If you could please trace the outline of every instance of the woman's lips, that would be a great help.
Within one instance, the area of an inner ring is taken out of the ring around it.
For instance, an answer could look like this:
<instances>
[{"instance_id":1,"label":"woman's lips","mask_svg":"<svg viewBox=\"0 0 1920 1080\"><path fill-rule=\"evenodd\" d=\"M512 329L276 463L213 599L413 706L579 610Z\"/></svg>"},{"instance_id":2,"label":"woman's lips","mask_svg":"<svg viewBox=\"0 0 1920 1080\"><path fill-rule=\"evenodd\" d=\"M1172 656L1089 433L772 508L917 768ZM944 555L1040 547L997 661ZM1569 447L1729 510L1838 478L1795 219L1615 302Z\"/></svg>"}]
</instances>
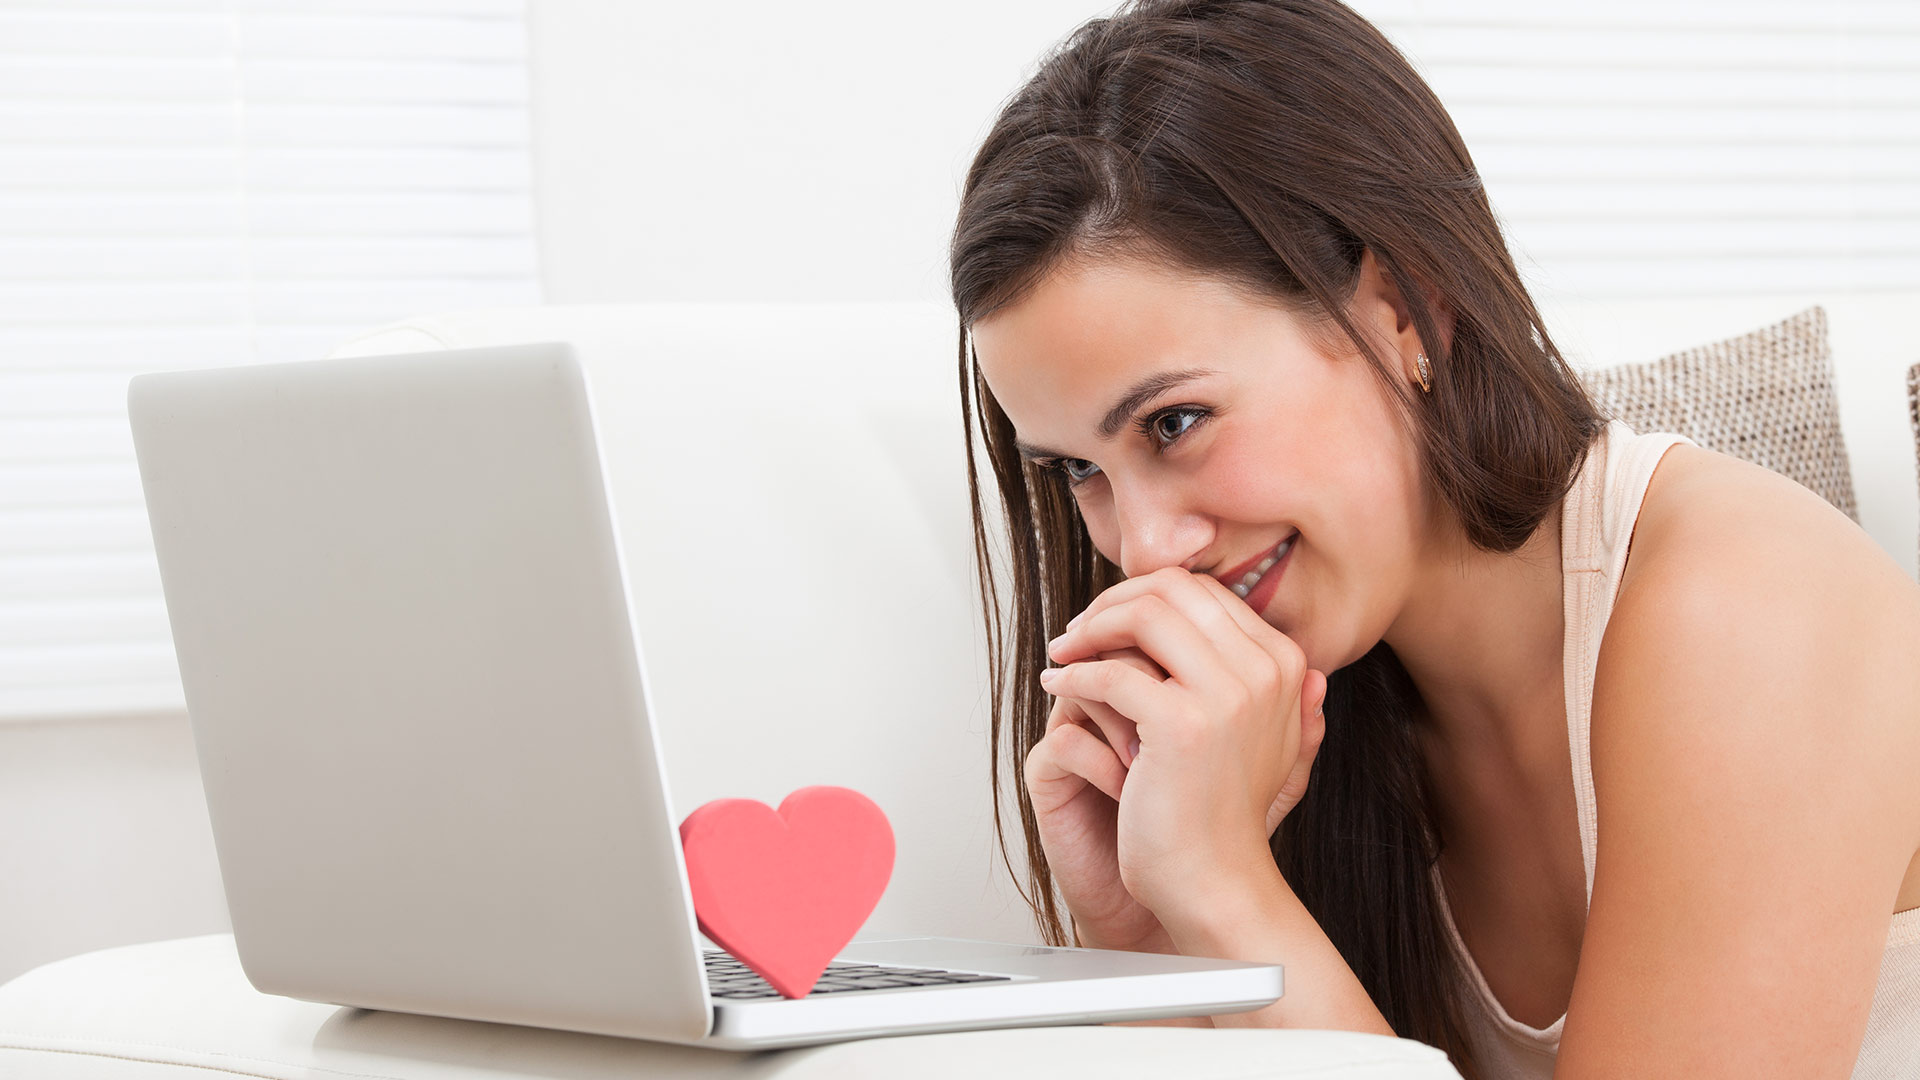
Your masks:
<instances>
[{"instance_id":1,"label":"woman's lips","mask_svg":"<svg viewBox=\"0 0 1920 1080\"><path fill-rule=\"evenodd\" d=\"M1245 599L1249 606L1257 613L1262 613L1277 591L1281 578L1289 566L1298 548L1298 538L1296 534L1286 553L1260 577Z\"/></svg>"},{"instance_id":2,"label":"woman's lips","mask_svg":"<svg viewBox=\"0 0 1920 1080\"><path fill-rule=\"evenodd\" d=\"M1297 538L1300 533L1297 531L1234 568L1216 575L1217 579L1229 587L1243 579L1247 573L1254 570L1283 543Z\"/></svg>"}]
</instances>

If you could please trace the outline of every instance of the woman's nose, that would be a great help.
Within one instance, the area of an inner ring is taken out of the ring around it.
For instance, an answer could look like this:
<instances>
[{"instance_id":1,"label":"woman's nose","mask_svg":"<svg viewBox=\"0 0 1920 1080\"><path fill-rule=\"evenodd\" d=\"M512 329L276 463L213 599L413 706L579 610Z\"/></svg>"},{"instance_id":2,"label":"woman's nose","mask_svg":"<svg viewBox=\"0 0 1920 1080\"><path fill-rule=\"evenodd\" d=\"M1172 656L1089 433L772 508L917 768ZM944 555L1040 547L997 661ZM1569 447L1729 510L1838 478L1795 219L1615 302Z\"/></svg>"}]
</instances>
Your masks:
<instances>
[{"instance_id":1,"label":"woman's nose","mask_svg":"<svg viewBox=\"0 0 1920 1080\"><path fill-rule=\"evenodd\" d=\"M1137 577L1168 566L1184 566L1206 547L1209 531L1204 519L1168 502L1136 497L1131 505L1117 506L1120 541L1120 568L1127 577Z\"/></svg>"}]
</instances>

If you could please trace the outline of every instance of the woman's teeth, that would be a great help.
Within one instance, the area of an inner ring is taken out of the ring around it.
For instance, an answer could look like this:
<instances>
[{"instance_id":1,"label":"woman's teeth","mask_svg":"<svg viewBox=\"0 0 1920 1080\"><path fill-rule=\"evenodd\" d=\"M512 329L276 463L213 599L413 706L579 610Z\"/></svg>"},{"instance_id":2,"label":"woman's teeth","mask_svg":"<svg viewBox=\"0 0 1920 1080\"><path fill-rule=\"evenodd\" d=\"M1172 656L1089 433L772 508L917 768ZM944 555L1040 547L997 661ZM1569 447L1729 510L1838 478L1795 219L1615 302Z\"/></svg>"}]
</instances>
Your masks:
<instances>
[{"instance_id":1,"label":"woman's teeth","mask_svg":"<svg viewBox=\"0 0 1920 1080\"><path fill-rule=\"evenodd\" d=\"M1262 575L1287 554L1296 537L1290 537L1276 548L1274 552L1261 562L1257 567L1246 574L1241 581L1229 586L1234 593L1244 599Z\"/></svg>"}]
</instances>

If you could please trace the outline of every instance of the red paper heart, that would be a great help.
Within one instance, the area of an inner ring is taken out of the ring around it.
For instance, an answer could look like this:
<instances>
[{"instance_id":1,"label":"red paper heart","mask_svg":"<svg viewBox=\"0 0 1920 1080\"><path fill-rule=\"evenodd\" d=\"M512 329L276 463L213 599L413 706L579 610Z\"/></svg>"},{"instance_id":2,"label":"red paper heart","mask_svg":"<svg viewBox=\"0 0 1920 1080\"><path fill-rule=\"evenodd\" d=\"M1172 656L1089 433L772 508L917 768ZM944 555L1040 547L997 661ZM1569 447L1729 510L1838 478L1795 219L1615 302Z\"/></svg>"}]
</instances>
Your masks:
<instances>
[{"instance_id":1,"label":"red paper heart","mask_svg":"<svg viewBox=\"0 0 1920 1080\"><path fill-rule=\"evenodd\" d=\"M869 798L846 787L816 785L795 790L782 801L778 812L757 800L733 798L710 801L691 812L679 826L699 929L788 998L805 997L837 953L852 939L876 906L890 878L895 852L894 836L884 812Z\"/></svg>"}]
</instances>

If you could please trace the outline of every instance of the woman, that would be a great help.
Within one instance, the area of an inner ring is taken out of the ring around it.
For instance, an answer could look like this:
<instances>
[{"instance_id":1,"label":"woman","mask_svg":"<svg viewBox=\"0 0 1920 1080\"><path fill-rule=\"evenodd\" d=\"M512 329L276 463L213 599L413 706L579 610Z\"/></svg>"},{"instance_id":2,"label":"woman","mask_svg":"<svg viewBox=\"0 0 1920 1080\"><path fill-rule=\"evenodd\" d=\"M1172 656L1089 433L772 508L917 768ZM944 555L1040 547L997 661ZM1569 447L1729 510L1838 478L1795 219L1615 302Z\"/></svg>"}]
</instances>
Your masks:
<instances>
[{"instance_id":1,"label":"woman","mask_svg":"<svg viewBox=\"0 0 1920 1080\"><path fill-rule=\"evenodd\" d=\"M1920 1075L1920 604L1920 589L1846 516L1787 478L1669 434L1641 433L1598 415L1520 282L1465 146L1433 93L1375 28L1333 0L1142 0L1078 29L1005 107L970 168L950 251L978 557L992 666L994 758L1016 768L1031 904L1048 942L1089 945L1285 963L1287 994L1271 1007L1186 1024L1333 1028L1397 1034L1444 1047L1468 1077ZM1005 515L1012 625L1003 629L971 439L976 416Z\"/></svg>"}]
</instances>

